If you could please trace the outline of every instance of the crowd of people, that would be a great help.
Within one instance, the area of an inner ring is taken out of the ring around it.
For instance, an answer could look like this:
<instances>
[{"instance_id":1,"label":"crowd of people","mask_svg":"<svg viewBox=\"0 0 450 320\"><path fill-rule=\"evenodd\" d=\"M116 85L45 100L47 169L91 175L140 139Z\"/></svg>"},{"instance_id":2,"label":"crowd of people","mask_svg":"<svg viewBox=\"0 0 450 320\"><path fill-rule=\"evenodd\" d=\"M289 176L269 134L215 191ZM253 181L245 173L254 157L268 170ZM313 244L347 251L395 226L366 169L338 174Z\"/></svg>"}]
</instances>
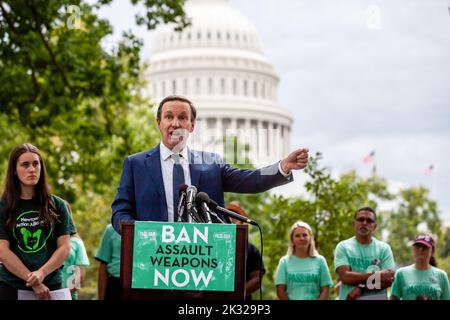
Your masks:
<instances>
[{"instance_id":1,"label":"crowd of people","mask_svg":"<svg viewBox=\"0 0 450 320\"><path fill-rule=\"evenodd\" d=\"M111 224L107 225L95 258L100 263L98 277L98 298L109 300L120 299L120 271L121 223L127 221L179 221L178 208L180 187L184 185L196 186L199 192L206 192L220 206L224 206L224 192L259 193L294 181L292 171L304 169L308 163L308 148L299 148L272 165L254 170L234 168L223 162L217 154L189 149L186 145L188 135L194 130L197 111L192 102L185 97L169 96L160 101L157 112L157 125L161 134L161 142L150 150L127 156L124 161L120 182L112 206ZM73 299L77 299L79 289L89 262L84 245L76 230L68 203L51 192L43 159L39 150L31 144L25 143L11 150L0 205L0 300L17 300L21 291L33 292L38 299L49 300L51 291L68 287ZM371 299L387 299L389 287L391 299L450 300L449 283L446 272L436 267L434 258L435 242L431 235L420 235L414 240L413 249L414 264L397 270L389 244L372 237L377 225L376 211L365 206L355 212L353 224L356 235L337 244L334 255L334 268L340 300ZM305 221L297 221L291 227L286 255L281 257L276 271L275 284L277 296L282 300L323 300L328 299L333 283L326 259L317 252L312 228ZM260 253L253 244L247 243L246 288L247 300L261 285L261 280L265 272ZM246 217L247 213L236 201L226 206L230 210ZM223 215L222 220L229 223L241 223Z\"/></svg>"}]
</instances>

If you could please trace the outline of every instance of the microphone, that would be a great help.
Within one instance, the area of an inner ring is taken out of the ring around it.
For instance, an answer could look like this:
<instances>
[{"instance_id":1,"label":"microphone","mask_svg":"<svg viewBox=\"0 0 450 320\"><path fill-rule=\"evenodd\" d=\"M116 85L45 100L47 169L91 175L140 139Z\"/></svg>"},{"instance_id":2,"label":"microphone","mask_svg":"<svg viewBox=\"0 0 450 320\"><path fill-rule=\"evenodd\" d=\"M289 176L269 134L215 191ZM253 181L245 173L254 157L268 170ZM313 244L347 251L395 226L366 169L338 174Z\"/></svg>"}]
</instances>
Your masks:
<instances>
[{"instance_id":1,"label":"microphone","mask_svg":"<svg viewBox=\"0 0 450 320\"><path fill-rule=\"evenodd\" d=\"M201 195L201 198L210 208L221 211L221 213L222 213L232 218L249 224L256 225L258 224L254 221L246 217L227 209L220 206L212 199L205 193L202 192L198 194L203 194L205 195Z\"/></svg>"},{"instance_id":2,"label":"microphone","mask_svg":"<svg viewBox=\"0 0 450 320\"><path fill-rule=\"evenodd\" d=\"M202 192L200 192L196 195L195 202L198 204L196 205L200 205L203 215L206 220L207 223L212 223L211 214L210 210L207 204L208 200L209 202L209 197L206 193Z\"/></svg>"},{"instance_id":3,"label":"microphone","mask_svg":"<svg viewBox=\"0 0 450 320\"><path fill-rule=\"evenodd\" d=\"M195 197L197 193L197 189L196 187L191 185L186 190L186 200L187 210L188 214L191 214L193 209L195 205Z\"/></svg>"},{"instance_id":4,"label":"microphone","mask_svg":"<svg viewBox=\"0 0 450 320\"><path fill-rule=\"evenodd\" d=\"M196 223L202 223L206 222L203 216L204 215L199 214L199 213L196 206L193 206L192 209L189 214L190 222L194 221Z\"/></svg>"},{"instance_id":5,"label":"microphone","mask_svg":"<svg viewBox=\"0 0 450 320\"><path fill-rule=\"evenodd\" d=\"M184 184L179 187L179 200L177 209L178 215L178 222L182 222L182 216L183 216L186 205L186 191L188 187L186 184Z\"/></svg>"}]
</instances>

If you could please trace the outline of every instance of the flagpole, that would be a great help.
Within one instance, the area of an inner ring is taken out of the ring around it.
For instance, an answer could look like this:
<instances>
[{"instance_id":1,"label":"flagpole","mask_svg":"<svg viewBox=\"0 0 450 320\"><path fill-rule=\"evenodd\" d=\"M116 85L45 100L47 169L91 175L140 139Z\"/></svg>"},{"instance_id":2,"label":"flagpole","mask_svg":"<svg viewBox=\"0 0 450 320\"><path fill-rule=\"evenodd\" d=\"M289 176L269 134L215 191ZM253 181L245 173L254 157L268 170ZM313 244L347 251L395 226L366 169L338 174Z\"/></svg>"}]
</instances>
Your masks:
<instances>
[{"instance_id":1,"label":"flagpole","mask_svg":"<svg viewBox=\"0 0 450 320\"><path fill-rule=\"evenodd\" d=\"M438 199L437 194L437 170L435 166L433 168L432 176L433 174L432 183L432 189L433 189L431 193L433 194L434 192L434 199L436 200Z\"/></svg>"}]
</instances>

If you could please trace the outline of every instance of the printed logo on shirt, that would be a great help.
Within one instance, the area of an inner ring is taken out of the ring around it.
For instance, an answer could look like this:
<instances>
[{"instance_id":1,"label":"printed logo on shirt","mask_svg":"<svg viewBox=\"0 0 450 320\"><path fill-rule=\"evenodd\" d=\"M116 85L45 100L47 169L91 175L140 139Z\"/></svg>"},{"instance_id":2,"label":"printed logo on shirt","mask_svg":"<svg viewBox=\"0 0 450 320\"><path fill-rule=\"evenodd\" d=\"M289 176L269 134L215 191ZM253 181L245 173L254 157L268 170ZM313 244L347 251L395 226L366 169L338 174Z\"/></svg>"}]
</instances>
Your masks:
<instances>
[{"instance_id":1,"label":"printed logo on shirt","mask_svg":"<svg viewBox=\"0 0 450 320\"><path fill-rule=\"evenodd\" d=\"M348 257L348 258L350 265L354 271L366 271L370 265L376 267L371 263L373 263L373 259L369 258L365 258L353 257Z\"/></svg>"},{"instance_id":2,"label":"printed logo on shirt","mask_svg":"<svg viewBox=\"0 0 450 320\"><path fill-rule=\"evenodd\" d=\"M439 289L432 287L428 284L415 284L407 287L406 290L408 296L415 296L417 301L418 300L432 300L438 298L441 294Z\"/></svg>"},{"instance_id":3,"label":"printed logo on shirt","mask_svg":"<svg viewBox=\"0 0 450 320\"><path fill-rule=\"evenodd\" d=\"M437 277L433 275L434 276L430 276L430 282L433 283L438 283L438 281Z\"/></svg>"},{"instance_id":4,"label":"printed logo on shirt","mask_svg":"<svg viewBox=\"0 0 450 320\"><path fill-rule=\"evenodd\" d=\"M22 234L23 238L23 242L25 246L28 250L36 250L39 244L40 238L42 233L42 229L39 229L33 233L32 233L27 229L23 227L19 229L21 234Z\"/></svg>"},{"instance_id":5,"label":"printed logo on shirt","mask_svg":"<svg viewBox=\"0 0 450 320\"><path fill-rule=\"evenodd\" d=\"M22 251L26 253L34 253L40 251L44 246L51 233L50 231L46 236L45 230L49 228L43 228L39 220L39 212L34 210L22 213L17 219L17 223L15 229L13 230L13 234L18 244L18 248Z\"/></svg>"},{"instance_id":6,"label":"printed logo on shirt","mask_svg":"<svg viewBox=\"0 0 450 320\"><path fill-rule=\"evenodd\" d=\"M314 273L301 272L298 272L294 273L289 273L287 276L287 280L289 284L293 285L296 283L300 283L304 285L307 283L319 283L319 275Z\"/></svg>"}]
</instances>

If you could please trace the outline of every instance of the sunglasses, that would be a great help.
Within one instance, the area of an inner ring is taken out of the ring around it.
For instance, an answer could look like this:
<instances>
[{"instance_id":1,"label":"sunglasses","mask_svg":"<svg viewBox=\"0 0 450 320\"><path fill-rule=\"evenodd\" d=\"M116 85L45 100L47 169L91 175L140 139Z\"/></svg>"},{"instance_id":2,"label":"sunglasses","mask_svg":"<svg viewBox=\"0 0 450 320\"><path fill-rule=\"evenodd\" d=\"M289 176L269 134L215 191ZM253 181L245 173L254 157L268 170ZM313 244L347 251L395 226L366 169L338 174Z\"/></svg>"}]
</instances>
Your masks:
<instances>
[{"instance_id":1,"label":"sunglasses","mask_svg":"<svg viewBox=\"0 0 450 320\"><path fill-rule=\"evenodd\" d=\"M361 223L366 222L367 224L371 224L375 222L374 220L370 218L359 217L355 219L357 221Z\"/></svg>"}]
</instances>

